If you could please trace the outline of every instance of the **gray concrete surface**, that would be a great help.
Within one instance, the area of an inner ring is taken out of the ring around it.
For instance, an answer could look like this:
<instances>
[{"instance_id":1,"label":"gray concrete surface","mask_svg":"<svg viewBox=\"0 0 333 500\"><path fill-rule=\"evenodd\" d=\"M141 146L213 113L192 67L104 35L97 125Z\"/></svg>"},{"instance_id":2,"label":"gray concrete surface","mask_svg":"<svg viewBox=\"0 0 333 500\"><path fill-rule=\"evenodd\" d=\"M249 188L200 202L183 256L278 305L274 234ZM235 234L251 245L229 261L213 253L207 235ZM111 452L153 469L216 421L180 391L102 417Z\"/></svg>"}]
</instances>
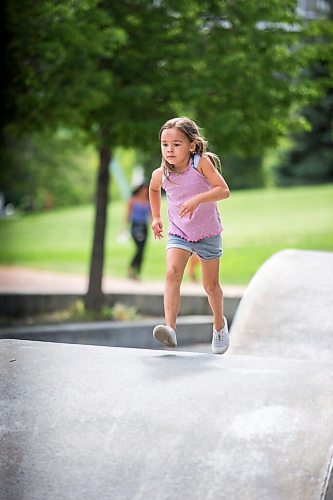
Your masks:
<instances>
[{"instance_id":1,"label":"gray concrete surface","mask_svg":"<svg viewBox=\"0 0 333 500\"><path fill-rule=\"evenodd\" d=\"M259 357L229 356L58 344L7 340L0 342L0 431L1 443L0 466L0 500L90 499L145 500L216 500L312 500L325 498L333 444L333 365L307 360L294 360Z\"/></svg>"},{"instance_id":2,"label":"gray concrete surface","mask_svg":"<svg viewBox=\"0 0 333 500\"><path fill-rule=\"evenodd\" d=\"M236 313L231 330L232 340L228 355L241 354L259 356L308 359L333 363L333 252L327 252L292 250L284 250L272 256L256 273L244 294Z\"/></svg>"}]
</instances>

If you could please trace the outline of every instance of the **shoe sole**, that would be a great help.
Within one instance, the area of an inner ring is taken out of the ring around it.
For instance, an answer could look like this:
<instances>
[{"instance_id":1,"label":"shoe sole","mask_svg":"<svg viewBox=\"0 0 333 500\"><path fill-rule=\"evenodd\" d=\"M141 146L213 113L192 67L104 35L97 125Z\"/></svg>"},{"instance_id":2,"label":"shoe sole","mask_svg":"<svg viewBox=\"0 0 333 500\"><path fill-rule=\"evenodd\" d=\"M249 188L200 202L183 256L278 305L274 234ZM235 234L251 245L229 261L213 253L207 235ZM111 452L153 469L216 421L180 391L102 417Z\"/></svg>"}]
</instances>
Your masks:
<instances>
[{"instance_id":1,"label":"shoe sole","mask_svg":"<svg viewBox=\"0 0 333 500\"><path fill-rule=\"evenodd\" d=\"M169 347L176 347L177 345L178 344L173 342L169 333L164 326L158 326L154 328L153 333L154 338L159 342Z\"/></svg>"},{"instance_id":2,"label":"shoe sole","mask_svg":"<svg viewBox=\"0 0 333 500\"><path fill-rule=\"evenodd\" d=\"M228 350L229 346L227 347L223 350L219 351L221 350L216 350L212 349L212 352L215 354L223 354Z\"/></svg>"}]
</instances>

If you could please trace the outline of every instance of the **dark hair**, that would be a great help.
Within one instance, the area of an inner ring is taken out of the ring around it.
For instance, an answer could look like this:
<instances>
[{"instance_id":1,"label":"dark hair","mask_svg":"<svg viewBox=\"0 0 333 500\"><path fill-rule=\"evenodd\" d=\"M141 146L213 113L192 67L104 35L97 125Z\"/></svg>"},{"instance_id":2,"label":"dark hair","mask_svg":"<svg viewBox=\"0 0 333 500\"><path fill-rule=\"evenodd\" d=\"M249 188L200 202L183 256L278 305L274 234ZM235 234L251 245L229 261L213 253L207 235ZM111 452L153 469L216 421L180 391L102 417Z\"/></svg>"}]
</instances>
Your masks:
<instances>
[{"instance_id":1,"label":"dark hair","mask_svg":"<svg viewBox=\"0 0 333 500\"><path fill-rule=\"evenodd\" d=\"M134 196L138 194L141 190L141 189L146 188L148 189L148 184L145 182L139 185L135 188L132 191L131 195Z\"/></svg>"},{"instance_id":2,"label":"dark hair","mask_svg":"<svg viewBox=\"0 0 333 500\"><path fill-rule=\"evenodd\" d=\"M209 159L217 170L221 172L221 164L220 160L216 154L207 151L208 142L204 138L200 129L194 121L189 118L185 117L178 117L169 120L162 126L159 132L159 139L161 140L162 133L165 129L176 128L186 135L190 142L195 142L195 151L191 154L199 154L202 156L204 153ZM163 172L166 178L168 178L173 168L174 167L170 164L162 157L161 166L163 168Z\"/></svg>"}]
</instances>

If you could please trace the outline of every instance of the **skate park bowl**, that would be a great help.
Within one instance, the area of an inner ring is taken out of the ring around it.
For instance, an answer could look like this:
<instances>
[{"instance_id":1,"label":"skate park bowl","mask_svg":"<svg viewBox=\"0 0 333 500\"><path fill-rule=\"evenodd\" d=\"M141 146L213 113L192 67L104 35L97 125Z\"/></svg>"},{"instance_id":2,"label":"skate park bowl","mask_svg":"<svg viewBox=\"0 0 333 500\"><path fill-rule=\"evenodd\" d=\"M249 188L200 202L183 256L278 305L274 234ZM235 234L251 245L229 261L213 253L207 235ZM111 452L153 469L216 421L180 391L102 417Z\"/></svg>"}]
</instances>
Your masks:
<instances>
[{"instance_id":1,"label":"skate park bowl","mask_svg":"<svg viewBox=\"0 0 333 500\"><path fill-rule=\"evenodd\" d=\"M228 354L241 354L296 359L305 359L333 363L333 253L328 252L289 250L284 250L269 258L255 275L247 288L235 315L231 329L232 341Z\"/></svg>"},{"instance_id":2,"label":"skate park bowl","mask_svg":"<svg viewBox=\"0 0 333 500\"><path fill-rule=\"evenodd\" d=\"M321 252L283 251L273 256L258 270L241 302L232 327L230 351L222 356L203 353L81 345L8 339L0 340L0 500L78 499L192 500L332 500L333 390L333 371L331 351L333 290L332 275L333 254ZM276 340L280 331L281 341Z\"/></svg>"}]
</instances>

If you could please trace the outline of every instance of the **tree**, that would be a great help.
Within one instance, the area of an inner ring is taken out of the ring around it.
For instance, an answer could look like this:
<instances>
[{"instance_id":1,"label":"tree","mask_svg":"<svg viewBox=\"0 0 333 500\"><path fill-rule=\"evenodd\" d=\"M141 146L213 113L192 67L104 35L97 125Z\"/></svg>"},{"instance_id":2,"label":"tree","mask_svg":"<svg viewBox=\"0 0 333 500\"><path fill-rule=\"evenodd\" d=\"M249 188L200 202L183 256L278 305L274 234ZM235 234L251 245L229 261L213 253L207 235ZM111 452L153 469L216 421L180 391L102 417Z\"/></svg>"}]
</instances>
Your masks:
<instances>
[{"instance_id":1,"label":"tree","mask_svg":"<svg viewBox=\"0 0 333 500\"><path fill-rule=\"evenodd\" d=\"M158 8L151 2L145 2L120 2L111 6L107 2L101 3L99 7L112 16L117 26L121 28L126 35L126 39L113 58L101 59L101 67L109 71L113 76L113 83L109 90L109 105L94 110L94 121L102 132L100 146L100 169L97 187L95 232L91 263L89 287L86 299L86 307L91 308L99 307L102 302L101 284L104 258L104 240L108 194L107 190L109 175L108 164L112 156L112 151L117 145L130 146L139 144L141 148L149 147L152 143L151 131L158 129L162 116L170 116L176 112L172 96L179 96L178 82L163 67L160 48L164 47L164 53L173 54L174 67L185 68L187 63L184 57L186 40L183 35L186 24L193 15L193 9L185 3L177 7L177 12L169 14L169 6L162 3Z\"/></svg>"}]
</instances>

